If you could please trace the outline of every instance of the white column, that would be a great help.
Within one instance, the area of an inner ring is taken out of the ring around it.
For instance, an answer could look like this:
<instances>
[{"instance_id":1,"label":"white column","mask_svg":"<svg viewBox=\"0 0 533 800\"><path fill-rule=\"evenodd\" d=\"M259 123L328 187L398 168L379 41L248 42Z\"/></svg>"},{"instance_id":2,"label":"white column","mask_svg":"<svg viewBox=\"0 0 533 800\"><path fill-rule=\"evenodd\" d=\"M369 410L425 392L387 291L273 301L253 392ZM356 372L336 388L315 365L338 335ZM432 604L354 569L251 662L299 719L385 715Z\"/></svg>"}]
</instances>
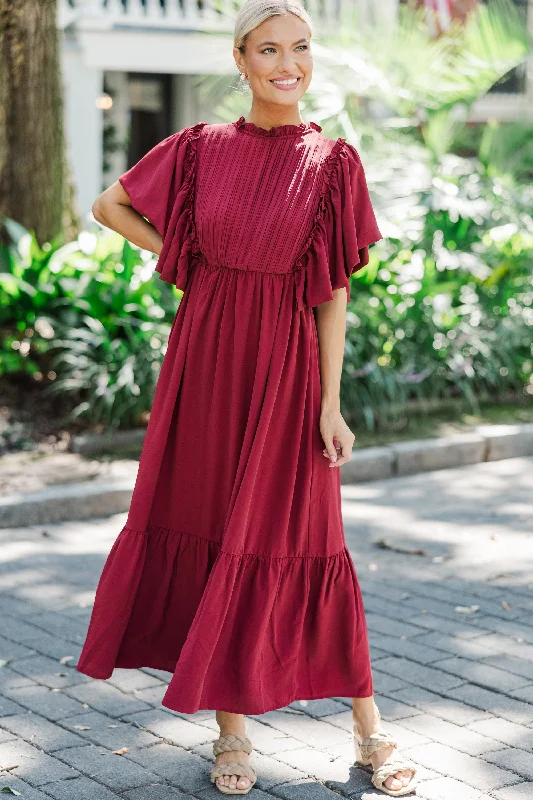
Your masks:
<instances>
[{"instance_id":1,"label":"white column","mask_svg":"<svg viewBox=\"0 0 533 800\"><path fill-rule=\"evenodd\" d=\"M85 66L82 52L76 43L64 39L62 51L62 67L66 138L79 210L84 224L87 222L86 215L90 213L93 202L102 190L102 111L96 106L103 89L103 71Z\"/></svg>"},{"instance_id":2,"label":"white column","mask_svg":"<svg viewBox=\"0 0 533 800\"><path fill-rule=\"evenodd\" d=\"M128 78L126 72L113 71L104 73L106 86L113 98L113 104L111 109L105 113L106 122L115 126L115 137L118 142L124 143L127 138L129 130L129 97ZM108 155L108 160L110 164L110 170L104 174L103 178L106 188L119 178L127 169L127 154L124 148Z\"/></svg>"},{"instance_id":3,"label":"white column","mask_svg":"<svg viewBox=\"0 0 533 800\"><path fill-rule=\"evenodd\" d=\"M188 74L174 74L172 81L172 129L176 132L205 118L199 115L198 99L192 83L192 76Z\"/></svg>"}]
</instances>

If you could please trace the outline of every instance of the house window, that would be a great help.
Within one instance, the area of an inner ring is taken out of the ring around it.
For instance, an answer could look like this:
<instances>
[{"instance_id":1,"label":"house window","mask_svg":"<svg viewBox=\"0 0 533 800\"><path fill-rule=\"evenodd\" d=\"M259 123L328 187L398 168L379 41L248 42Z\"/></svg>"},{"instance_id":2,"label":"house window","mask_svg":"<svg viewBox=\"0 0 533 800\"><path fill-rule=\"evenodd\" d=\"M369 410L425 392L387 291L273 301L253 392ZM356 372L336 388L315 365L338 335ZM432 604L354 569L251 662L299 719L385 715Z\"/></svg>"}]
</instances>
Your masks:
<instances>
[{"instance_id":1,"label":"house window","mask_svg":"<svg viewBox=\"0 0 533 800\"><path fill-rule=\"evenodd\" d=\"M130 120L130 132L128 154L128 167L133 165L153 147L170 134L171 88L171 74L128 73Z\"/></svg>"}]
</instances>

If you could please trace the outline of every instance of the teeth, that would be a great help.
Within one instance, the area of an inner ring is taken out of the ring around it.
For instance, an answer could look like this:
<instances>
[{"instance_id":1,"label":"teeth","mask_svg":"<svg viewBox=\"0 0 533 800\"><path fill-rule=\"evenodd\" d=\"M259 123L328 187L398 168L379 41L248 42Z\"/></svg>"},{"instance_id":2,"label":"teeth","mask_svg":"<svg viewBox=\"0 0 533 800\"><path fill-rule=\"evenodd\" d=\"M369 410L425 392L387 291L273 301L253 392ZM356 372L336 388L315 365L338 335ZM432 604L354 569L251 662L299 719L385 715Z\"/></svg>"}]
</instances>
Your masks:
<instances>
[{"instance_id":1,"label":"teeth","mask_svg":"<svg viewBox=\"0 0 533 800\"><path fill-rule=\"evenodd\" d=\"M297 78L293 79L283 80L273 80L272 82L276 84L287 85L291 85L297 82Z\"/></svg>"}]
</instances>

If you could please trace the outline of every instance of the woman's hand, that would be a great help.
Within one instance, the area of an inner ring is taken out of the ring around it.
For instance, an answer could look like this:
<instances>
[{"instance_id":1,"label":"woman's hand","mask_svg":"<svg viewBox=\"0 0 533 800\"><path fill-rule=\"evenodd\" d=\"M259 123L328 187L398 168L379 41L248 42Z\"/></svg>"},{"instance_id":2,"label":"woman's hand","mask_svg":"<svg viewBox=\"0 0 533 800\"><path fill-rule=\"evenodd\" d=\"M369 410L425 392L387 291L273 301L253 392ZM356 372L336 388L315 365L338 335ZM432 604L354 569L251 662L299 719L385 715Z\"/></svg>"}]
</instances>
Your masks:
<instances>
[{"instance_id":1,"label":"woman's hand","mask_svg":"<svg viewBox=\"0 0 533 800\"><path fill-rule=\"evenodd\" d=\"M328 409L326 408L321 410L320 423L320 429L321 435L326 446L323 451L324 456L330 459L329 467L339 467L351 459L352 448L355 440L355 436L344 421L339 409Z\"/></svg>"}]
</instances>

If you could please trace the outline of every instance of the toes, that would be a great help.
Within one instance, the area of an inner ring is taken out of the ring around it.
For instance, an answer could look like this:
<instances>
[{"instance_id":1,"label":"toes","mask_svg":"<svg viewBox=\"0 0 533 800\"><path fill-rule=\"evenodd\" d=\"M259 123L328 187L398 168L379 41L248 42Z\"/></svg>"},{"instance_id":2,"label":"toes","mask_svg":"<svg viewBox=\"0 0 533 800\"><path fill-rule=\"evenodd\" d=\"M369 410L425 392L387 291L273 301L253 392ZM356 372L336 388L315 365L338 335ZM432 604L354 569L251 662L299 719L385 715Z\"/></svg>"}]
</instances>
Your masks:
<instances>
[{"instance_id":1,"label":"toes","mask_svg":"<svg viewBox=\"0 0 533 800\"><path fill-rule=\"evenodd\" d=\"M407 770L400 770L394 774L394 778L398 779L401 782L402 786L406 786L410 782L411 776L411 772Z\"/></svg>"},{"instance_id":2,"label":"toes","mask_svg":"<svg viewBox=\"0 0 533 800\"><path fill-rule=\"evenodd\" d=\"M402 781L398 780L396 776L391 776L383 783L387 788L393 790L398 790L403 787Z\"/></svg>"},{"instance_id":3,"label":"toes","mask_svg":"<svg viewBox=\"0 0 533 800\"><path fill-rule=\"evenodd\" d=\"M402 782L403 786L407 786L411 780L413 776L411 771L409 770L403 770L400 774L400 778Z\"/></svg>"},{"instance_id":4,"label":"toes","mask_svg":"<svg viewBox=\"0 0 533 800\"><path fill-rule=\"evenodd\" d=\"M385 780L384 784L388 789L397 790L404 787L408 785L412 777L411 771L405 770L401 770L396 773Z\"/></svg>"},{"instance_id":5,"label":"toes","mask_svg":"<svg viewBox=\"0 0 533 800\"><path fill-rule=\"evenodd\" d=\"M250 783L249 779L245 777L238 778L237 776L234 775L230 776L221 776L216 779L216 783L232 789L238 788L239 789L246 789L249 787Z\"/></svg>"},{"instance_id":6,"label":"toes","mask_svg":"<svg viewBox=\"0 0 533 800\"><path fill-rule=\"evenodd\" d=\"M250 780L245 777L239 777L235 775L230 776L220 776L216 779L216 783L223 786L233 789L237 788L244 790L250 787Z\"/></svg>"}]
</instances>

